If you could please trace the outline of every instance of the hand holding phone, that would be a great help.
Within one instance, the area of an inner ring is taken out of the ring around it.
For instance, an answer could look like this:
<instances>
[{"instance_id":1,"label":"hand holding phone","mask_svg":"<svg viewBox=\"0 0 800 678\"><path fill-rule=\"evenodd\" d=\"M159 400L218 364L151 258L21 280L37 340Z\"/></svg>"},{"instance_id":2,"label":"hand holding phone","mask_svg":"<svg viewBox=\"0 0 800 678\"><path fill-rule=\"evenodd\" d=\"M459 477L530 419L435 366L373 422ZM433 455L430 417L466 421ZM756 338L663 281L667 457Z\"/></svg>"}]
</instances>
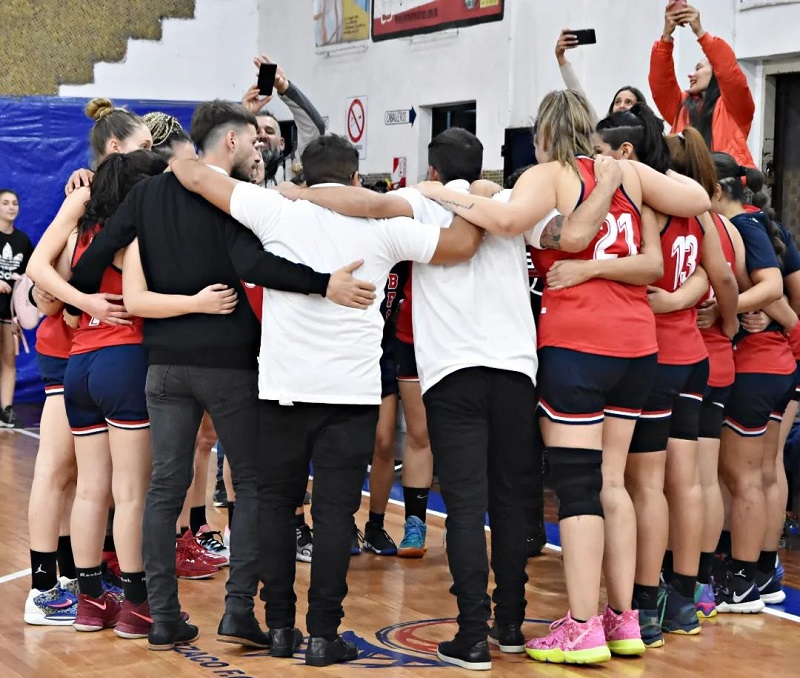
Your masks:
<instances>
[{"instance_id":1,"label":"hand holding phone","mask_svg":"<svg viewBox=\"0 0 800 678\"><path fill-rule=\"evenodd\" d=\"M596 44L596 33L594 29L583 29L581 30L569 30L567 34L574 36L575 40L574 44L578 46L592 44Z\"/></svg>"},{"instance_id":2,"label":"hand holding phone","mask_svg":"<svg viewBox=\"0 0 800 678\"><path fill-rule=\"evenodd\" d=\"M259 94L262 96L272 96L278 67L278 65L273 63L262 63L259 68L258 83Z\"/></svg>"}]
</instances>

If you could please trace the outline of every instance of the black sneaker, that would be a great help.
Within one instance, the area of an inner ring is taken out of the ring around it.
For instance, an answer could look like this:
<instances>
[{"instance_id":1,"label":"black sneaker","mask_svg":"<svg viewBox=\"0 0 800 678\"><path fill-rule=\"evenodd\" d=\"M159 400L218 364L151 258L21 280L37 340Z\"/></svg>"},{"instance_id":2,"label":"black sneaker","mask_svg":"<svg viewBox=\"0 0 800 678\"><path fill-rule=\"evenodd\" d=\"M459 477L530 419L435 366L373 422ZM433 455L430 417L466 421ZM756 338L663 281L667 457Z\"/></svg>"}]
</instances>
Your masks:
<instances>
[{"instance_id":1,"label":"black sneaker","mask_svg":"<svg viewBox=\"0 0 800 678\"><path fill-rule=\"evenodd\" d=\"M526 541L526 552L527 558L532 558L540 556L547 542L544 526L533 535L527 538Z\"/></svg>"},{"instance_id":2,"label":"black sneaker","mask_svg":"<svg viewBox=\"0 0 800 678\"><path fill-rule=\"evenodd\" d=\"M173 649L175 645L190 643L197 639L199 635L199 631L197 627L181 619L180 621L175 623L159 622L153 622L148 633L148 649L155 651L165 651Z\"/></svg>"},{"instance_id":3,"label":"black sneaker","mask_svg":"<svg viewBox=\"0 0 800 678\"><path fill-rule=\"evenodd\" d=\"M321 637L313 637L309 638L305 659L306 664L310 666L321 667L327 666L337 663L351 661L357 659L358 655L358 650L355 644L346 641L339 635L335 640L331 641Z\"/></svg>"},{"instance_id":4,"label":"black sneaker","mask_svg":"<svg viewBox=\"0 0 800 678\"><path fill-rule=\"evenodd\" d=\"M780 604L785 601L786 595L781 586L781 579L778 578L776 568L769 573L763 573L759 571L756 573L755 582L759 592L761 600L768 605Z\"/></svg>"},{"instance_id":5,"label":"black sneaker","mask_svg":"<svg viewBox=\"0 0 800 678\"><path fill-rule=\"evenodd\" d=\"M297 628L287 628L273 629L269 629L269 639L272 657L291 657L303 643L304 638L302 632Z\"/></svg>"},{"instance_id":6,"label":"black sneaker","mask_svg":"<svg viewBox=\"0 0 800 678\"><path fill-rule=\"evenodd\" d=\"M439 644L437 650L437 656L441 661L470 670L491 670L492 667L491 658L487 641L480 641L472 645L465 644L456 639L452 641L446 641Z\"/></svg>"},{"instance_id":7,"label":"black sneaker","mask_svg":"<svg viewBox=\"0 0 800 678\"><path fill-rule=\"evenodd\" d=\"M296 528L296 560L309 563L311 562L313 553L313 533L310 527L305 523L300 527Z\"/></svg>"},{"instance_id":8,"label":"black sneaker","mask_svg":"<svg viewBox=\"0 0 800 678\"><path fill-rule=\"evenodd\" d=\"M18 421L15 413L11 405L4 408L0 409L0 427L11 428L17 427Z\"/></svg>"},{"instance_id":9,"label":"black sneaker","mask_svg":"<svg viewBox=\"0 0 800 678\"><path fill-rule=\"evenodd\" d=\"M225 487L224 482L218 482L216 485L213 497L213 503L215 507L227 507L228 503L227 493Z\"/></svg>"},{"instance_id":10,"label":"black sneaker","mask_svg":"<svg viewBox=\"0 0 800 678\"><path fill-rule=\"evenodd\" d=\"M243 646L263 649L270 647L270 638L261 629L253 613L237 614L226 612L221 621L218 628L218 641L227 643L238 644Z\"/></svg>"},{"instance_id":11,"label":"black sneaker","mask_svg":"<svg viewBox=\"0 0 800 678\"><path fill-rule=\"evenodd\" d=\"M353 527L353 531L351 543L351 556L356 556L362 553L361 541L362 543L364 536L357 528L354 523Z\"/></svg>"},{"instance_id":12,"label":"black sneaker","mask_svg":"<svg viewBox=\"0 0 800 678\"><path fill-rule=\"evenodd\" d=\"M373 525L368 521L365 526L363 544L363 548L376 554L388 556L397 554L397 546L390 536L384 528Z\"/></svg>"},{"instance_id":13,"label":"black sneaker","mask_svg":"<svg viewBox=\"0 0 800 678\"><path fill-rule=\"evenodd\" d=\"M761 598L756 581L749 581L744 578L728 571L726 578L719 583L715 582L714 590L717 613L759 613L763 611L765 605Z\"/></svg>"},{"instance_id":14,"label":"black sneaker","mask_svg":"<svg viewBox=\"0 0 800 678\"><path fill-rule=\"evenodd\" d=\"M488 635L488 642L492 645L496 646L502 653L523 653L525 649L525 639L519 624L499 624L495 622L490 629Z\"/></svg>"}]
</instances>

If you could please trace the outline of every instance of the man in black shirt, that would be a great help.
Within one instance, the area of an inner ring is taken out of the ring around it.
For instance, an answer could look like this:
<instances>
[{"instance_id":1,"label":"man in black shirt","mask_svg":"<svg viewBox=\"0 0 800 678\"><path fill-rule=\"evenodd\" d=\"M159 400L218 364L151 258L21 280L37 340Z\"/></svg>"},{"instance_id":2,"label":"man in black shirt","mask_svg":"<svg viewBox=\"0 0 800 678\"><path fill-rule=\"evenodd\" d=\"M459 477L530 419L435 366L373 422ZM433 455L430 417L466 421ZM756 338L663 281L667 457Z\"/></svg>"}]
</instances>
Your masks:
<instances>
[{"instance_id":1,"label":"man in black shirt","mask_svg":"<svg viewBox=\"0 0 800 678\"><path fill-rule=\"evenodd\" d=\"M164 174L137 186L83 256L71 282L84 292L95 288L114 251L138 238L125 257L124 299L130 313L145 317L144 344L148 348L149 366L146 389L153 448L153 471L145 508L143 549L152 624L149 635L149 648L160 651L197 638L198 629L181 619L175 574L174 528L193 474L194 441L204 409L209 412L228 455L237 496L236 523L231 536L230 574L226 588L226 611L219 628L220 640L265 648L269 642L253 615L253 599L258 587L261 553L258 519L260 479L258 445L256 361L261 328L248 303L241 303L228 315L202 315L181 309L180 296L191 295L215 282L228 286L244 299L241 280L285 291L326 295L334 301L362 309L372 303L374 286L354 281L345 269L330 276L266 253L256 237L209 203L183 189L172 174ZM204 162L218 171L247 179L259 155L253 115L238 106L216 101L199 106L193 118L192 133Z\"/></svg>"}]
</instances>

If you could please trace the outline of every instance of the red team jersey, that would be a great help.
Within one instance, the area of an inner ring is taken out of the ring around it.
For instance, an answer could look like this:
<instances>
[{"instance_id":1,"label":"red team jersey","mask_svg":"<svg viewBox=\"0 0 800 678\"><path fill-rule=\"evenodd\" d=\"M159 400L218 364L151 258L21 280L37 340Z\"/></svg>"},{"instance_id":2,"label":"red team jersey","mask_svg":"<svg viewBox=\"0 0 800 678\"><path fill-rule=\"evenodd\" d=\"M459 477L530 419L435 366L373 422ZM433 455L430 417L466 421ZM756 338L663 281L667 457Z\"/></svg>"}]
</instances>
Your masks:
<instances>
[{"instance_id":1,"label":"red team jersey","mask_svg":"<svg viewBox=\"0 0 800 678\"><path fill-rule=\"evenodd\" d=\"M36 330L36 350L39 354L60 359L67 359L70 354L73 338L73 330L64 322L61 313L54 316L46 316Z\"/></svg>"},{"instance_id":2,"label":"red team jersey","mask_svg":"<svg viewBox=\"0 0 800 678\"><path fill-rule=\"evenodd\" d=\"M695 218L668 217L660 236L661 246L664 265L664 275L654 285L670 293L680 288L696 270L701 260L701 249L704 233L699 221ZM697 325L697 309L693 307L688 309L662 314L655 314L658 348L658 360L659 364L688 365L703 361L709 354Z\"/></svg>"},{"instance_id":3,"label":"red team jersey","mask_svg":"<svg viewBox=\"0 0 800 678\"><path fill-rule=\"evenodd\" d=\"M646 296L646 287L629 285L601 279L592 279L582 284L561 290L544 289L538 332L540 348L549 346L563 348L592 354L626 358L643 357L657 352L655 321ZM620 187L615 193L605 222L589 246L581 253L571 253L555 250L532 250L533 265L542 277L546 277L548 271L558 260L569 259L588 260L613 258L637 255L641 244L641 216L637 207ZM577 161L583 186L578 205L589 196L597 183L594 174L594 160L578 156ZM621 336L619 327L624 327L625 331Z\"/></svg>"},{"instance_id":4,"label":"red team jersey","mask_svg":"<svg viewBox=\"0 0 800 678\"><path fill-rule=\"evenodd\" d=\"M735 366L732 342L723 332L720 318L716 323L709 328L700 330L702 338L705 343L709 359L709 375L708 386L716 388L730 386L735 380ZM724 257L731 270L735 270L736 260L734 247L726 226L719 215L712 213L712 217L720 239ZM713 288L709 288L709 292L701 299L700 303L714 297Z\"/></svg>"},{"instance_id":5,"label":"red team jersey","mask_svg":"<svg viewBox=\"0 0 800 678\"><path fill-rule=\"evenodd\" d=\"M141 344L143 340L143 319L136 317L132 318L132 324L123 326L106 324L84 313L80 316L79 327L74 332L73 340L70 355L76 355L114 346ZM113 266L108 266L104 272L99 291L112 294L122 294L122 275L120 270ZM72 265L74 266L91 243L92 237L79 237L73 257Z\"/></svg>"},{"instance_id":6,"label":"red team jersey","mask_svg":"<svg viewBox=\"0 0 800 678\"><path fill-rule=\"evenodd\" d=\"M255 284L242 281L243 288L249 304L258 320L260 325L262 321L264 288Z\"/></svg>"}]
</instances>

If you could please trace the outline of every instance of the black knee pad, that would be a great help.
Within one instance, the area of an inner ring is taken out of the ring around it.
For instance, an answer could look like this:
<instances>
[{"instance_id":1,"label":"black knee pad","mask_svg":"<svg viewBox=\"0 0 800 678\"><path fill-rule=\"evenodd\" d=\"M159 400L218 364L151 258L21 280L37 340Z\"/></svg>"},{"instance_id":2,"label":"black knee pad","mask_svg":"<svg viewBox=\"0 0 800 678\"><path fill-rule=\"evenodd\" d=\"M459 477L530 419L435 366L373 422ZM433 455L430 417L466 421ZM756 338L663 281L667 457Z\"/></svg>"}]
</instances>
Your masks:
<instances>
[{"instance_id":1,"label":"black knee pad","mask_svg":"<svg viewBox=\"0 0 800 678\"><path fill-rule=\"evenodd\" d=\"M551 482L559 502L559 520L582 515L593 515L604 517L600 496L602 485L602 450L550 447L547 452L551 473Z\"/></svg>"}]
</instances>

